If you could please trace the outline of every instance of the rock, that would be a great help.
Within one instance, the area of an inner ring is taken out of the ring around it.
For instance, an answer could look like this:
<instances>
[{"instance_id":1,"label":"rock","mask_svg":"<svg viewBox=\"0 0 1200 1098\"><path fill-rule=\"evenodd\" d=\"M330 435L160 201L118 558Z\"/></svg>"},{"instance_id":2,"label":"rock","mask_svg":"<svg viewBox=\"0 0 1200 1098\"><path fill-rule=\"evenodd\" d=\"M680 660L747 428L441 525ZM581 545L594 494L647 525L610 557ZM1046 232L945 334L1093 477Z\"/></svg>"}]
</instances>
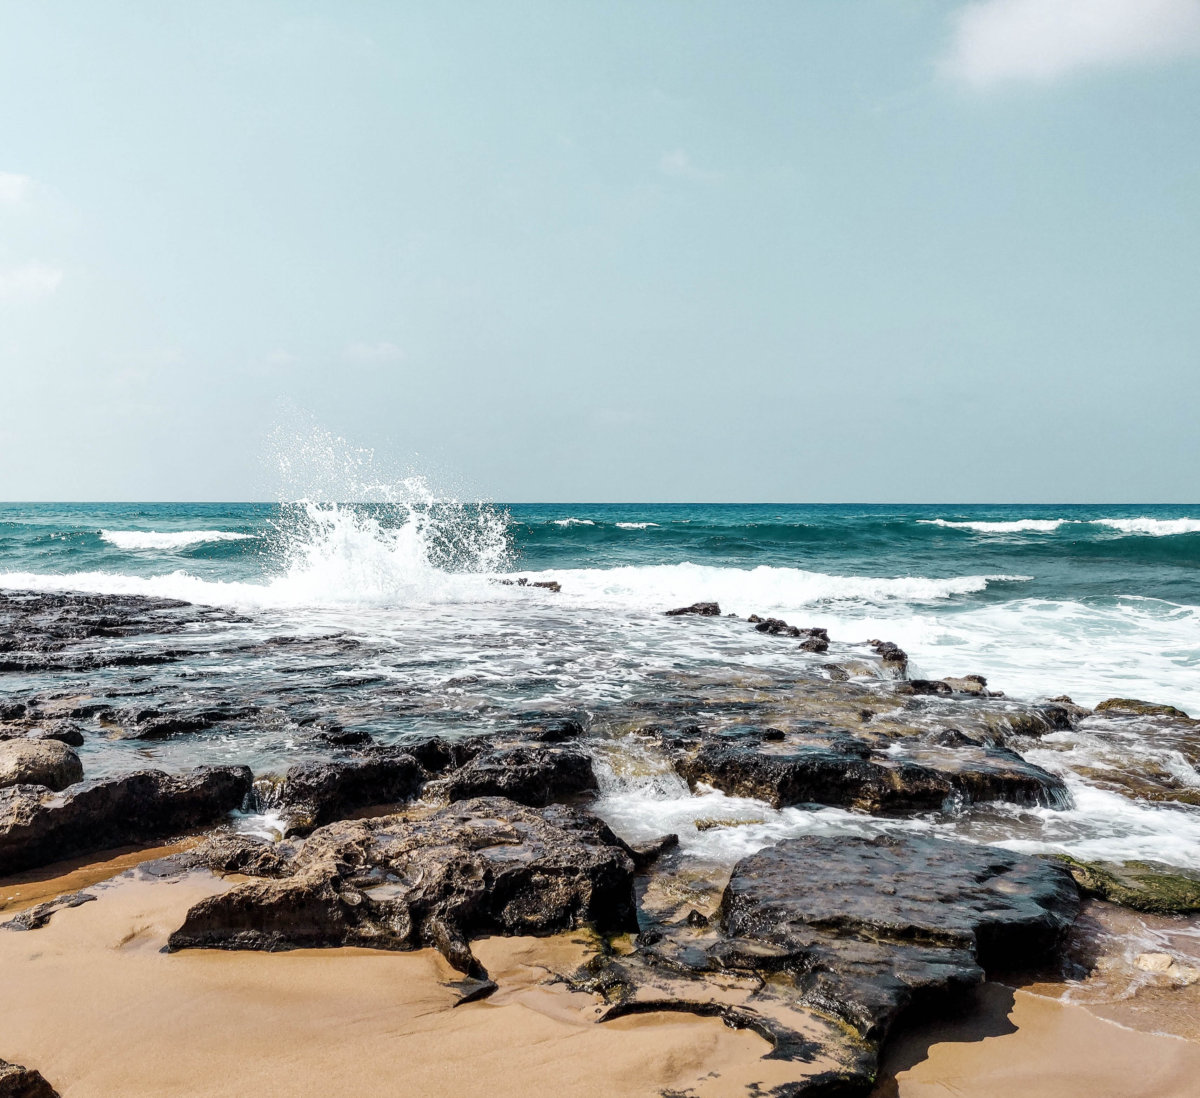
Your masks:
<instances>
[{"instance_id":1,"label":"rock","mask_svg":"<svg viewBox=\"0 0 1200 1098\"><path fill-rule=\"evenodd\" d=\"M1068 867L1078 885L1084 892L1124 906L1148 913L1168 915L1200 912L1200 872L1171 866L1161 862L1135 861L1123 863L1101 862L1083 862L1062 854L1061 859Z\"/></svg>"},{"instance_id":2,"label":"rock","mask_svg":"<svg viewBox=\"0 0 1200 1098\"><path fill-rule=\"evenodd\" d=\"M979 676L972 675L959 678L947 677L941 680L952 692L978 696L986 696L986 680Z\"/></svg>"},{"instance_id":3,"label":"rock","mask_svg":"<svg viewBox=\"0 0 1200 1098\"><path fill-rule=\"evenodd\" d=\"M78 756L70 747L53 740L16 739L0 741L0 787L18 785L41 785L56 792L83 780L83 768Z\"/></svg>"},{"instance_id":4,"label":"rock","mask_svg":"<svg viewBox=\"0 0 1200 1098\"><path fill-rule=\"evenodd\" d=\"M48 740L58 741L72 747L82 746L84 742L82 731L77 724L67 720L40 721L36 724L0 725L0 741L16 739L24 739L37 741Z\"/></svg>"},{"instance_id":5,"label":"rock","mask_svg":"<svg viewBox=\"0 0 1200 1098\"><path fill-rule=\"evenodd\" d=\"M671 610L665 612L666 616L675 616L692 615L713 617L721 614L718 602L698 602L691 605Z\"/></svg>"},{"instance_id":6,"label":"rock","mask_svg":"<svg viewBox=\"0 0 1200 1098\"><path fill-rule=\"evenodd\" d=\"M1052 863L988 846L914 836L862 838L841 835L789 839L738 862L721 901L720 918L728 949L743 941L777 951L773 964L797 975L803 1000L843 1018L864 1036L880 1042L902 1012L941 1005L984 979L984 972L1026 969L1045 961L1057 949L1078 911L1078 893L1068 871Z\"/></svg>"},{"instance_id":7,"label":"rock","mask_svg":"<svg viewBox=\"0 0 1200 1098\"><path fill-rule=\"evenodd\" d=\"M285 820L285 834L303 834L315 827L364 808L396 804L419 796L426 779L426 772L412 754L402 750L380 748L351 759L298 764L288 769L281 781L260 794L265 807L277 809Z\"/></svg>"},{"instance_id":8,"label":"rock","mask_svg":"<svg viewBox=\"0 0 1200 1098\"><path fill-rule=\"evenodd\" d=\"M634 865L625 848L601 821L560 805L534 810L501 798L483 798L452 805L424 818L408 819L397 815L330 824L313 832L285 866L283 879L251 881L195 904L168 943L172 950L194 947L274 950L301 947L351 945L400 950L434 946L453 966L479 979L487 976L467 944L471 938L489 934L540 935L588 926L605 933L637 930L633 886Z\"/></svg>"},{"instance_id":9,"label":"rock","mask_svg":"<svg viewBox=\"0 0 1200 1098\"><path fill-rule=\"evenodd\" d=\"M0 1098L60 1098L59 1094L44 1078L39 1072L0 1059Z\"/></svg>"},{"instance_id":10,"label":"rock","mask_svg":"<svg viewBox=\"0 0 1200 1098\"><path fill-rule=\"evenodd\" d=\"M515 579L501 579L498 582L504 585L536 588L549 590L554 593L561 593L561 583L557 581L531 581L526 577L519 577Z\"/></svg>"},{"instance_id":11,"label":"rock","mask_svg":"<svg viewBox=\"0 0 1200 1098\"><path fill-rule=\"evenodd\" d=\"M967 802L1002 801L1059 808L1069 806L1069 797L1062 780L1005 749L968 744L944 749L934 744L906 744L900 751L876 755L871 745L845 731L836 729L791 736L784 747L766 747L765 736L746 735L741 739L708 739L692 752L676 755L676 770L692 785L702 781L728 794L765 800L775 808L808 803L860 809L877 814L908 814L945 808L957 798Z\"/></svg>"},{"instance_id":12,"label":"rock","mask_svg":"<svg viewBox=\"0 0 1200 1098\"><path fill-rule=\"evenodd\" d=\"M160 740L176 735L202 732L216 727L238 722L251 723L260 711L257 706L223 702L216 704L179 707L167 712L155 709L123 710L115 713L115 720L125 728L126 738L141 740Z\"/></svg>"},{"instance_id":13,"label":"rock","mask_svg":"<svg viewBox=\"0 0 1200 1098\"><path fill-rule=\"evenodd\" d=\"M0 924L0 929L23 931L40 929L47 925L53 915L58 911L77 907L97 899L92 893L77 892L62 895L50 901L42 903L21 912L16 916Z\"/></svg>"},{"instance_id":14,"label":"rock","mask_svg":"<svg viewBox=\"0 0 1200 1098\"><path fill-rule=\"evenodd\" d=\"M952 687L944 681L913 679L899 683L895 689L896 694L925 696L948 695L952 693Z\"/></svg>"},{"instance_id":15,"label":"rock","mask_svg":"<svg viewBox=\"0 0 1200 1098\"><path fill-rule=\"evenodd\" d=\"M147 843L213 823L242 805L251 789L252 777L248 767L200 767L177 776L152 770L78 783L57 794L35 786L17 786L0 789L0 877L79 855L125 845Z\"/></svg>"},{"instance_id":16,"label":"rock","mask_svg":"<svg viewBox=\"0 0 1200 1098\"><path fill-rule=\"evenodd\" d=\"M1121 698L1112 698L1099 703L1094 710L1095 713L1110 716L1157 716L1175 719L1192 720L1186 713L1172 706L1152 703L1135 699Z\"/></svg>"},{"instance_id":17,"label":"rock","mask_svg":"<svg viewBox=\"0 0 1200 1098\"><path fill-rule=\"evenodd\" d=\"M783 635L803 639L800 647L805 650L817 653L822 653L828 650L829 644L827 629L816 627L803 628L790 625L781 619L773 618L763 618L758 615L751 615L748 621L755 626L756 631L772 635Z\"/></svg>"},{"instance_id":18,"label":"rock","mask_svg":"<svg viewBox=\"0 0 1200 1098\"><path fill-rule=\"evenodd\" d=\"M903 675L907 669L908 663L907 653L897 645L891 642L876 640L869 640L868 644L881 659L884 668L898 675Z\"/></svg>"},{"instance_id":19,"label":"rock","mask_svg":"<svg viewBox=\"0 0 1200 1098\"><path fill-rule=\"evenodd\" d=\"M626 845L637 869L641 870L652 864L669 851L677 848L679 844L679 836L673 832L650 841L638 844Z\"/></svg>"},{"instance_id":20,"label":"rock","mask_svg":"<svg viewBox=\"0 0 1200 1098\"><path fill-rule=\"evenodd\" d=\"M532 807L542 807L552 802L594 791L598 788L590 757L578 750L539 746L502 746L482 752L444 778L431 782L428 788L429 795L453 802L479 797L501 796Z\"/></svg>"},{"instance_id":21,"label":"rock","mask_svg":"<svg viewBox=\"0 0 1200 1098\"><path fill-rule=\"evenodd\" d=\"M1139 954L1134 961L1134 965L1141 970L1166 977L1173 986L1189 986L1200 981L1200 969L1179 962L1169 954L1157 952Z\"/></svg>"}]
</instances>

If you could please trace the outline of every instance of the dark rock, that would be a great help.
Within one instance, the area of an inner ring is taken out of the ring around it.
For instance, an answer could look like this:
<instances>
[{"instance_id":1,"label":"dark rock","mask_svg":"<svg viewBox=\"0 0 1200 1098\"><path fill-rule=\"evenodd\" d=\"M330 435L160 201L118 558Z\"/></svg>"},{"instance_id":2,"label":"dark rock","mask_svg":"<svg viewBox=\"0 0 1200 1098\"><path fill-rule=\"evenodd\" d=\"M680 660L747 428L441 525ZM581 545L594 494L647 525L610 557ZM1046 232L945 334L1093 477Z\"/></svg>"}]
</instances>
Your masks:
<instances>
[{"instance_id":1,"label":"dark rock","mask_svg":"<svg viewBox=\"0 0 1200 1098\"><path fill-rule=\"evenodd\" d=\"M126 738L142 740L157 740L176 735L203 732L215 727L235 722L252 722L259 712L256 706L220 703L215 705L183 707L167 712L152 709L118 711L114 718L126 729Z\"/></svg>"},{"instance_id":2,"label":"dark rock","mask_svg":"<svg viewBox=\"0 0 1200 1098\"><path fill-rule=\"evenodd\" d=\"M249 882L196 904L169 942L169 948L208 947L276 950L298 947L354 945L401 950L432 946L439 949L453 966L478 978L487 977L468 945L470 938L490 934L547 934L588 925L603 933L636 930L632 858L603 822L560 805L536 811L501 798L482 798L447 807L421 820L392 816L334 823L313 832L287 864L285 878Z\"/></svg>"},{"instance_id":3,"label":"dark rock","mask_svg":"<svg viewBox=\"0 0 1200 1098\"><path fill-rule=\"evenodd\" d=\"M243 804L251 789L252 777L247 767L201 767L176 776L159 771L140 771L113 778L80 782L57 794L32 785L0 789L0 877L74 856L124 845L146 843L213 823Z\"/></svg>"},{"instance_id":4,"label":"dark rock","mask_svg":"<svg viewBox=\"0 0 1200 1098\"><path fill-rule=\"evenodd\" d=\"M0 1098L60 1098L59 1094L44 1078L39 1072L0 1059Z\"/></svg>"},{"instance_id":5,"label":"dark rock","mask_svg":"<svg viewBox=\"0 0 1200 1098\"><path fill-rule=\"evenodd\" d=\"M1186 720L1192 720L1186 713L1172 706L1152 703L1135 699L1121 698L1112 698L1099 703L1095 708L1095 713L1110 716L1155 716Z\"/></svg>"},{"instance_id":6,"label":"dark rock","mask_svg":"<svg viewBox=\"0 0 1200 1098\"><path fill-rule=\"evenodd\" d=\"M897 1017L906 1011L940 1005L984 980L984 973L1032 968L1052 956L1078 912L1078 891L1065 867L987 846L920 837L809 837L787 840L737 863L720 905L721 928L728 939L765 945L780 952L773 963L798 975L803 1001L838 1015L870 1039L881 1041Z\"/></svg>"},{"instance_id":7,"label":"dark rock","mask_svg":"<svg viewBox=\"0 0 1200 1098\"><path fill-rule=\"evenodd\" d=\"M698 602L689 606L666 611L667 616L697 615L702 616L720 616L720 606L715 602Z\"/></svg>"},{"instance_id":8,"label":"dark rock","mask_svg":"<svg viewBox=\"0 0 1200 1098\"><path fill-rule=\"evenodd\" d=\"M678 847L679 843L679 835L671 833L644 843L628 845L629 852L634 861L636 868L643 869L657 861L663 854Z\"/></svg>"},{"instance_id":9,"label":"dark rock","mask_svg":"<svg viewBox=\"0 0 1200 1098\"><path fill-rule=\"evenodd\" d=\"M1192 914L1200 911L1200 873L1157 862L1138 861L1122 863L1078 861L1062 854L1061 859L1068 867L1079 887L1088 894L1141 911L1161 915Z\"/></svg>"},{"instance_id":10,"label":"dark rock","mask_svg":"<svg viewBox=\"0 0 1200 1098\"><path fill-rule=\"evenodd\" d=\"M960 677L947 677L941 680L952 692L976 696L986 696L986 680L976 674Z\"/></svg>"},{"instance_id":11,"label":"dark rock","mask_svg":"<svg viewBox=\"0 0 1200 1098\"><path fill-rule=\"evenodd\" d=\"M22 739L38 741L54 740L72 747L83 746L84 740L82 732L78 725L66 720L55 720L49 721L41 720L36 723L18 723L0 724L0 742L16 739Z\"/></svg>"},{"instance_id":12,"label":"dark rock","mask_svg":"<svg viewBox=\"0 0 1200 1098\"><path fill-rule=\"evenodd\" d=\"M559 743L580 738L586 733L581 721L572 718L551 718L521 724L517 734L521 740L531 740L542 743Z\"/></svg>"},{"instance_id":13,"label":"dark rock","mask_svg":"<svg viewBox=\"0 0 1200 1098\"><path fill-rule=\"evenodd\" d=\"M47 925L53 915L60 910L74 908L98 898L94 894L77 892L62 895L50 901L39 904L0 924L0 929L23 931L40 929Z\"/></svg>"},{"instance_id":14,"label":"dark rock","mask_svg":"<svg viewBox=\"0 0 1200 1098\"><path fill-rule=\"evenodd\" d=\"M478 797L502 796L532 807L541 807L556 801L595 791L598 787L590 758L579 750L530 745L496 747L478 754L459 769L429 784L428 794L453 802Z\"/></svg>"},{"instance_id":15,"label":"dark rock","mask_svg":"<svg viewBox=\"0 0 1200 1098\"><path fill-rule=\"evenodd\" d=\"M363 730L350 730L338 728L339 729L327 729L314 733L311 737L312 741L334 747L361 747L374 744L374 740L370 733Z\"/></svg>"},{"instance_id":16,"label":"dark rock","mask_svg":"<svg viewBox=\"0 0 1200 1098\"><path fill-rule=\"evenodd\" d=\"M302 834L322 824L368 807L396 804L419 796L427 775L412 754L402 750L381 748L346 760L302 763L289 768L280 782L263 793L264 806L279 810L285 821L287 834Z\"/></svg>"},{"instance_id":17,"label":"dark rock","mask_svg":"<svg viewBox=\"0 0 1200 1098\"><path fill-rule=\"evenodd\" d=\"M895 688L896 694L927 696L943 696L952 694L952 687L944 681L916 679L900 682Z\"/></svg>"},{"instance_id":18,"label":"dark rock","mask_svg":"<svg viewBox=\"0 0 1200 1098\"><path fill-rule=\"evenodd\" d=\"M498 582L504 585L513 586L529 587L549 590L554 593L561 593L561 584L557 581L531 581L526 577L519 577L515 579L501 579Z\"/></svg>"},{"instance_id":19,"label":"dark rock","mask_svg":"<svg viewBox=\"0 0 1200 1098\"><path fill-rule=\"evenodd\" d=\"M0 741L0 787L19 785L42 786L57 792L82 780L83 768L78 756L70 747L53 740L12 739Z\"/></svg>"},{"instance_id":20,"label":"dark rock","mask_svg":"<svg viewBox=\"0 0 1200 1098\"><path fill-rule=\"evenodd\" d=\"M897 645L891 642L878 640L871 640L867 643L879 656L885 668L901 675L906 671L908 664L908 654Z\"/></svg>"}]
</instances>

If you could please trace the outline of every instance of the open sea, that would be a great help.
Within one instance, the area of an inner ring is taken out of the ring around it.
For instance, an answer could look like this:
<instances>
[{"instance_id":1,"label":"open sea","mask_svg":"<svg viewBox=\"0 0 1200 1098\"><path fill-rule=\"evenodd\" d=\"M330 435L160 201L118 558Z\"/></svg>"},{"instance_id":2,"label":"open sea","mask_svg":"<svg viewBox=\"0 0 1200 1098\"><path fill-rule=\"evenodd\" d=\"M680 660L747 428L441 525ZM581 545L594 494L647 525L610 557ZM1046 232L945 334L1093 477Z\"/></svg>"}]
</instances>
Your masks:
<instances>
[{"instance_id":1,"label":"open sea","mask_svg":"<svg viewBox=\"0 0 1200 1098\"><path fill-rule=\"evenodd\" d=\"M1200 714L1200 506L1090 506L558 504L463 504L412 493L405 500L357 504L104 504L28 503L0 505L0 588L155 595L235 609L239 615L215 634L209 655L138 673L170 675L180 690L262 694L287 675L361 687L360 701L380 684L413 704L384 706L364 723L377 739L460 727L475 733L545 705L587 710L658 689L665 676L781 669L798 654L730 619L694 619L686 628L663 611L701 600L718 601L724 614L778 616L798 625L825 627L836 642L894 641L910 654L912 677L980 674L1011 699L1067 695L1088 707L1112 696L1140 698ZM906 823L887 826L946 826L1030 850L1055 849L1093 857L1156 857L1200 869L1200 779L1192 740L1163 743L1151 727L1106 728L1066 734L1022 753L1067 779L1075 804L1070 811L1024 810L1007 822ZM678 830L682 819L702 814L753 815L755 826L697 832L688 843L728 844L727 857L813 825L863 827L849 812L773 810L716 793L693 796L677 777L643 776L635 781L611 777L604 812L628 834ZM167 766L234 760L257 767L284 765L302 751L293 729L281 726L140 744L141 762ZM350 636L360 643L352 660L289 668L244 656L251 641L284 636ZM1092 776L1135 756L1170 774L1189 797L1161 804L1121 794ZM81 751L90 775L128 768L128 743L89 742ZM0 675L0 699L84 686L52 676ZM139 679L126 668L87 675L87 686L134 697ZM501 581L559 582L560 593Z\"/></svg>"}]
</instances>

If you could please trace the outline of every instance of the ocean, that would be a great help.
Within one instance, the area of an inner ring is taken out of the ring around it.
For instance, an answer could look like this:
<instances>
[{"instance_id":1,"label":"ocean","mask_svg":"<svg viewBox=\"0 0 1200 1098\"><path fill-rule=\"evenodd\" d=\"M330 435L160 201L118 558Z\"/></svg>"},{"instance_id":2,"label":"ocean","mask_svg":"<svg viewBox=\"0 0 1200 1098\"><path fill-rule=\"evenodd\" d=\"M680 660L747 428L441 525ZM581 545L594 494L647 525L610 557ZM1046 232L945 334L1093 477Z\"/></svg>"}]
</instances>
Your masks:
<instances>
[{"instance_id":1,"label":"ocean","mask_svg":"<svg viewBox=\"0 0 1200 1098\"><path fill-rule=\"evenodd\" d=\"M384 742L431 731L485 732L530 711L553 707L594 714L688 676L784 674L801 657L739 621L752 613L827 629L833 641L852 646L877 637L898 643L910 655L912 677L978 674L1012 700L1063 695L1089 707L1111 696L1142 698L1200 715L1200 506L1113 506L574 504L475 504L442 500L413 485L371 503L9 504L0 506L0 589L153 595L234 610L211 633L209 650L162 667L114 668L79 674L0 674L0 699L99 686L128 702L163 676L190 697L210 692L275 697L300 677L343 717ZM745 817L749 826L698 831L686 841L714 856L732 857L799 828L940 827L1029 850L1060 850L1096 858L1156 857L1200 869L1200 778L1196 737L1164 737L1154 727L1098 721L1031 746L1023 755L1068 780L1071 810L999 808L953 820L874 821L839 810L774 809L714 792L690 793L675 775L611 764L602 810L627 832L658 834L700 816ZM140 759L167 767L235 760L259 768L285 765L306 751L288 717L246 728L137 744ZM1131 763L1165 775L1182 796L1133 797L1108 779ZM90 775L129 769L129 742L99 739L80 749ZM289 637L331 638L327 647L291 666L261 657L261 642ZM717 601L726 617L681 623L663 611L701 600Z\"/></svg>"}]
</instances>

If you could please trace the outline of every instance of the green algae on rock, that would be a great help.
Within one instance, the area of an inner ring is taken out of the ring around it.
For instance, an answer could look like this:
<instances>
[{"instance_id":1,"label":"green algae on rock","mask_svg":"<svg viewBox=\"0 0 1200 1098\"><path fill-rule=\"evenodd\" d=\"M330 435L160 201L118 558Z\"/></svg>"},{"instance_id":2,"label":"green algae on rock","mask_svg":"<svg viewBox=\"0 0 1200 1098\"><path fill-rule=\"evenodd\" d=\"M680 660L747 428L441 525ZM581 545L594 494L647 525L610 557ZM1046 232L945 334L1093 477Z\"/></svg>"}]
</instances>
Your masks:
<instances>
[{"instance_id":1,"label":"green algae on rock","mask_svg":"<svg viewBox=\"0 0 1200 1098\"><path fill-rule=\"evenodd\" d=\"M1079 887L1087 893L1139 911L1155 914L1188 914L1200 911L1200 872L1186 870L1158 862L1134 861L1122 863L1098 862L1082 862L1065 855L1058 855L1068 866Z\"/></svg>"}]
</instances>

